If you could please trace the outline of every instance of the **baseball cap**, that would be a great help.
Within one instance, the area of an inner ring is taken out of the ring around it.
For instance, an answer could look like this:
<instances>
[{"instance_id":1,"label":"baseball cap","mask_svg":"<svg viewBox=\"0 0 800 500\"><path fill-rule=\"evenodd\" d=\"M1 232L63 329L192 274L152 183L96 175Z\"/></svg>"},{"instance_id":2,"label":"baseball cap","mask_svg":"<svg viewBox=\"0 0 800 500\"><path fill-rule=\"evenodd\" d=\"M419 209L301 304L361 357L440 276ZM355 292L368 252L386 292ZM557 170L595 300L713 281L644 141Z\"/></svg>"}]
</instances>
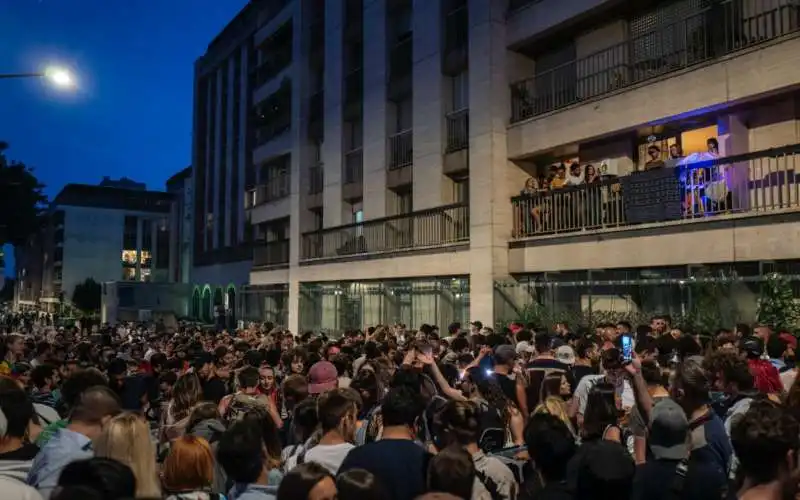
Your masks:
<instances>
[{"instance_id":1,"label":"baseball cap","mask_svg":"<svg viewBox=\"0 0 800 500\"><path fill-rule=\"evenodd\" d=\"M757 337L752 336L744 338L740 341L740 349L745 352L748 357L754 358L758 358L763 354L764 350L764 344L762 340Z\"/></svg>"},{"instance_id":2,"label":"baseball cap","mask_svg":"<svg viewBox=\"0 0 800 500\"><path fill-rule=\"evenodd\" d=\"M535 353L535 348L531 343L527 341L522 341L517 343L516 347L516 351L518 354L527 353Z\"/></svg>"},{"instance_id":3,"label":"baseball cap","mask_svg":"<svg viewBox=\"0 0 800 500\"><path fill-rule=\"evenodd\" d=\"M666 397L653 406L649 428L648 442L655 457L659 459L680 460L688 457L689 450L686 438L689 426L688 420L682 408L673 400Z\"/></svg>"},{"instance_id":4,"label":"baseball cap","mask_svg":"<svg viewBox=\"0 0 800 500\"><path fill-rule=\"evenodd\" d=\"M319 394L336 388L338 384L338 374L334 365L327 361L320 361L312 365L308 373L308 394Z\"/></svg>"},{"instance_id":5,"label":"baseball cap","mask_svg":"<svg viewBox=\"0 0 800 500\"><path fill-rule=\"evenodd\" d=\"M556 359L561 362L570 365L574 365L576 357L575 353L571 346L567 345L562 345L556 349L555 354Z\"/></svg>"},{"instance_id":6,"label":"baseball cap","mask_svg":"<svg viewBox=\"0 0 800 500\"><path fill-rule=\"evenodd\" d=\"M512 346L507 344L503 344L496 347L494 351L494 357L496 362L502 364L506 364L512 361L516 358L517 350Z\"/></svg>"}]
</instances>

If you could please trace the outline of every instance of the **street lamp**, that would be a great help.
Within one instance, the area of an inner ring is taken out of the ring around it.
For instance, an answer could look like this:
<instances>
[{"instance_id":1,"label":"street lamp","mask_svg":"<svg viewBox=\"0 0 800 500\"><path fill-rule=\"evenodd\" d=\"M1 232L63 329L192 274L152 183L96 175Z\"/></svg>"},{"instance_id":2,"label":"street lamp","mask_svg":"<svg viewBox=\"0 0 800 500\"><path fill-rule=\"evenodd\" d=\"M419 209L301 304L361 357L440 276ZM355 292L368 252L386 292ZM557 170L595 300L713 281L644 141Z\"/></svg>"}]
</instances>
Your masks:
<instances>
[{"instance_id":1,"label":"street lamp","mask_svg":"<svg viewBox=\"0 0 800 500\"><path fill-rule=\"evenodd\" d=\"M30 73L22 73L0 74L0 79L31 78L43 78L50 82L53 86L63 89L73 88L76 84L75 80L71 72L67 68L53 66L55 67L49 67L42 72Z\"/></svg>"}]
</instances>

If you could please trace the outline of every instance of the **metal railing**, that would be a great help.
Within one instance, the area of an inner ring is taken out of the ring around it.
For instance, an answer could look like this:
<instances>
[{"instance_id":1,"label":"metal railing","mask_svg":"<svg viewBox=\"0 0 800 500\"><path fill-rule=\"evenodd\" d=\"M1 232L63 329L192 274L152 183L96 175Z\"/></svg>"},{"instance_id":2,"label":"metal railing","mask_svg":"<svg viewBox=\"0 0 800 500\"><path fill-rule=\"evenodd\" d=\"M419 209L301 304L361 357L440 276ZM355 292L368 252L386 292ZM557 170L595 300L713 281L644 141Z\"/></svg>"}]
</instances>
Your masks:
<instances>
[{"instance_id":1,"label":"metal railing","mask_svg":"<svg viewBox=\"0 0 800 500\"><path fill-rule=\"evenodd\" d=\"M253 249L253 267L260 267L289 264L289 240L280 240L268 242L259 241L255 242Z\"/></svg>"},{"instance_id":2,"label":"metal railing","mask_svg":"<svg viewBox=\"0 0 800 500\"><path fill-rule=\"evenodd\" d=\"M389 139L389 169L392 170L408 166L413 164L413 129L408 129L390 136Z\"/></svg>"},{"instance_id":3,"label":"metal railing","mask_svg":"<svg viewBox=\"0 0 800 500\"><path fill-rule=\"evenodd\" d=\"M444 247L469 241L469 206L465 204L453 204L415 212L340 226L302 234L302 249L301 260L326 259L351 256Z\"/></svg>"},{"instance_id":4,"label":"metal railing","mask_svg":"<svg viewBox=\"0 0 800 500\"><path fill-rule=\"evenodd\" d=\"M343 184L362 183L363 175L363 151L361 147L348 151L344 156L343 171Z\"/></svg>"},{"instance_id":5,"label":"metal railing","mask_svg":"<svg viewBox=\"0 0 800 500\"><path fill-rule=\"evenodd\" d=\"M655 171L634 172L628 176L604 180L594 183L556 189L535 191L511 199L513 214L513 238L520 239L550 234L569 233L636 225L645 222L666 222L685 221L731 214L748 214L757 215L800 209L800 144L723 158L709 159L707 155L694 155L677 161L677 166L660 168Z\"/></svg>"},{"instance_id":6,"label":"metal railing","mask_svg":"<svg viewBox=\"0 0 800 500\"><path fill-rule=\"evenodd\" d=\"M744 0L726 0L672 24L661 26L654 30L608 48L569 62L524 80L511 84L511 123L549 112L703 62L721 57L748 47L760 44L798 30L800 26L800 5L783 5L773 8L760 8Z\"/></svg>"},{"instance_id":7,"label":"metal railing","mask_svg":"<svg viewBox=\"0 0 800 500\"><path fill-rule=\"evenodd\" d=\"M290 189L290 174L287 173L278 175L264 183L259 185L248 191L245 200L245 208L249 209L259 205L280 199L288 196Z\"/></svg>"},{"instance_id":8,"label":"metal railing","mask_svg":"<svg viewBox=\"0 0 800 500\"><path fill-rule=\"evenodd\" d=\"M446 153L450 153L464 149L469 148L469 109L465 108L460 110L451 112L446 115Z\"/></svg>"},{"instance_id":9,"label":"metal railing","mask_svg":"<svg viewBox=\"0 0 800 500\"><path fill-rule=\"evenodd\" d=\"M309 168L309 181L308 194L313 195L318 194L323 192L324 186L324 168L321 162L320 162Z\"/></svg>"}]
</instances>

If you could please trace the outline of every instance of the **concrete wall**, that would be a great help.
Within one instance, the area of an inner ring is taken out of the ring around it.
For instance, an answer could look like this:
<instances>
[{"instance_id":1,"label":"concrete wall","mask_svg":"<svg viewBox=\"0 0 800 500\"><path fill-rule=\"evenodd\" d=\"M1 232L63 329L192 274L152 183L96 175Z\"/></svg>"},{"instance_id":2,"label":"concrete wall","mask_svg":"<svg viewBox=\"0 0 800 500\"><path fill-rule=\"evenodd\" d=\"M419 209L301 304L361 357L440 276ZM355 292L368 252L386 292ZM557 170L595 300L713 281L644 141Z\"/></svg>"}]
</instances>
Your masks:
<instances>
[{"instance_id":1,"label":"concrete wall","mask_svg":"<svg viewBox=\"0 0 800 500\"><path fill-rule=\"evenodd\" d=\"M710 221L687 221L682 224L653 226L650 230L636 229L617 231L583 237L543 239L526 248L514 248L509 251L509 267L512 273L617 268L629 268L767 260L796 259L800 245L800 219L794 213L789 220L751 217L731 218L724 222Z\"/></svg>"},{"instance_id":2,"label":"concrete wall","mask_svg":"<svg viewBox=\"0 0 800 500\"><path fill-rule=\"evenodd\" d=\"M507 45L512 46L520 44L527 40L585 13L591 9L598 9L615 1L613 0L542 0L531 4L511 13L508 18L506 34L505 38Z\"/></svg>"},{"instance_id":3,"label":"concrete wall","mask_svg":"<svg viewBox=\"0 0 800 500\"><path fill-rule=\"evenodd\" d=\"M232 283L236 285L244 284L248 283L251 264L251 260L198 267L194 267L192 271L192 280L194 284L201 285L207 284L223 286Z\"/></svg>"},{"instance_id":4,"label":"concrete wall","mask_svg":"<svg viewBox=\"0 0 800 500\"><path fill-rule=\"evenodd\" d=\"M561 145L582 142L627 130L643 125L660 123L678 117L712 112L771 93L797 86L799 82L796 69L800 64L800 38L795 36L786 38L672 74L661 80L645 83L596 99L512 125L508 130L508 157L518 158L540 153Z\"/></svg>"}]
</instances>

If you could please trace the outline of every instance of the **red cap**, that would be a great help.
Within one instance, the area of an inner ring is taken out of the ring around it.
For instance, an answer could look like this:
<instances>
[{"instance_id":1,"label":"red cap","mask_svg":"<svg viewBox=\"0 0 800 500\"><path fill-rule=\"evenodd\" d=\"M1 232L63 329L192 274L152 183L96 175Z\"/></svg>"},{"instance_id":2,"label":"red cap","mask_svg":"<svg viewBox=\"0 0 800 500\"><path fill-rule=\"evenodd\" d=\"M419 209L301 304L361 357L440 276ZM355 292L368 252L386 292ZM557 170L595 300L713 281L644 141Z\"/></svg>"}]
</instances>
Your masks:
<instances>
[{"instance_id":1,"label":"red cap","mask_svg":"<svg viewBox=\"0 0 800 500\"><path fill-rule=\"evenodd\" d=\"M318 394L335 389L338 385L338 374L334 365L327 361L320 361L312 365L308 373L308 394Z\"/></svg>"}]
</instances>

